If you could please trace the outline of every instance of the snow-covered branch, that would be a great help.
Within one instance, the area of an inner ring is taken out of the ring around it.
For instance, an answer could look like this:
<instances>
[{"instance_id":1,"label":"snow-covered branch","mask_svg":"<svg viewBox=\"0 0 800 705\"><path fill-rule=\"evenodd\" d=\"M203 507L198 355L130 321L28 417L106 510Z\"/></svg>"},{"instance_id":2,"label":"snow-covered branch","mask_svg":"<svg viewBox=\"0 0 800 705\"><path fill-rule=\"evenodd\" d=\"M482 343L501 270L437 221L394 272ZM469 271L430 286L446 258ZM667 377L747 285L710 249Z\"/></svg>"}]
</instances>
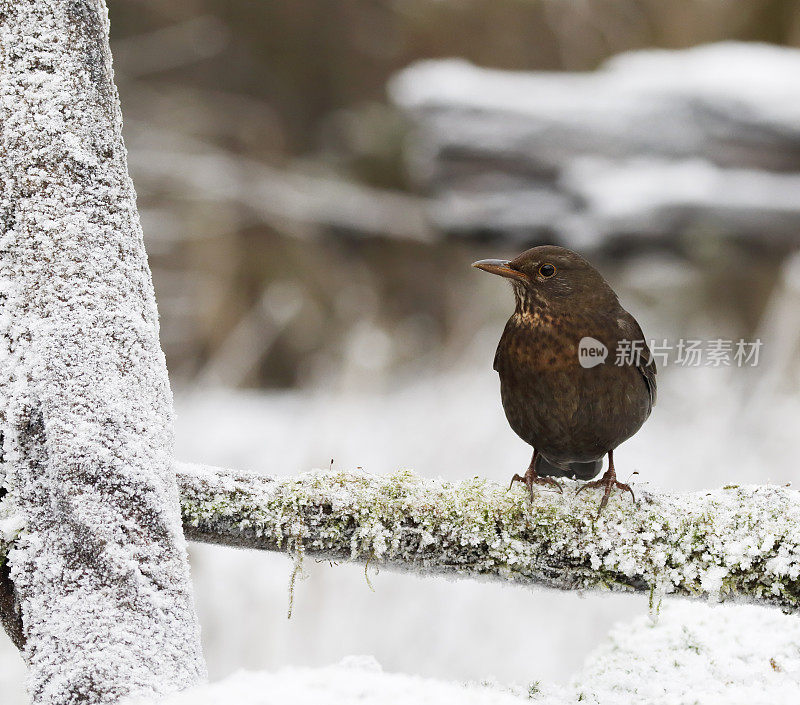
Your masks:
<instances>
[{"instance_id":1,"label":"snow-covered branch","mask_svg":"<svg viewBox=\"0 0 800 705\"><path fill-rule=\"evenodd\" d=\"M188 539L327 558L366 562L395 569L494 579L572 590L646 591L657 601L664 594L768 603L794 610L800 605L800 492L777 486L745 486L688 494L639 491L636 507L628 496L614 498L605 512L596 520L598 498L588 491L575 498L573 483L566 482L564 493L538 492L530 506L521 487L512 490L479 478L453 483L419 477L406 471L384 476L328 470L277 479L179 463L178 478L185 531Z\"/></svg>"},{"instance_id":2,"label":"snow-covered branch","mask_svg":"<svg viewBox=\"0 0 800 705\"><path fill-rule=\"evenodd\" d=\"M140 139L144 144L131 152L131 166L137 173L137 183L163 182L166 178L178 189L183 188L195 198L201 197L212 202L232 201L243 207L256 219L294 236L308 237L325 230L347 233L351 236L377 236L421 242L434 242L438 237L428 223L423 199L399 192L369 187L330 176L308 175L295 168L278 169L226 151L202 141L188 139L175 134L161 133L149 125Z\"/></svg>"},{"instance_id":3,"label":"snow-covered branch","mask_svg":"<svg viewBox=\"0 0 800 705\"><path fill-rule=\"evenodd\" d=\"M400 72L390 84L390 94L415 125L409 152L411 172L433 198L430 213L433 224L445 232L483 238L492 235L526 243L542 237L586 250L613 242L671 242L687 234L742 237L784 249L796 247L800 213L795 195L800 184L798 152L797 85L794 79L800 65L800 51L793 48L729 42L680 50L639 50L617 56L592 72L513 72L479 68L458 60L423 61Z\"/></svg>"},{"instance_id":4,"label":"snow-covered branch","mask_svg":"<svg viewBox=\"0 0 800 705\"><path fill-rule=\"evenodd\" d=\"M198 683L205 674L181 528L173 464L172 400L158 334L157 310L121 134L122 122L108 44L108 18L104 0L6 0L0 3L0 376L1 485L8 491L0 503L0 535L7 539L24 526L10 551L0 550L3 565L2 598L3 621L13 635L21 624L32 700L36 705L116 702L128 695L159 695Z\"/></svg>"}]
</instances>

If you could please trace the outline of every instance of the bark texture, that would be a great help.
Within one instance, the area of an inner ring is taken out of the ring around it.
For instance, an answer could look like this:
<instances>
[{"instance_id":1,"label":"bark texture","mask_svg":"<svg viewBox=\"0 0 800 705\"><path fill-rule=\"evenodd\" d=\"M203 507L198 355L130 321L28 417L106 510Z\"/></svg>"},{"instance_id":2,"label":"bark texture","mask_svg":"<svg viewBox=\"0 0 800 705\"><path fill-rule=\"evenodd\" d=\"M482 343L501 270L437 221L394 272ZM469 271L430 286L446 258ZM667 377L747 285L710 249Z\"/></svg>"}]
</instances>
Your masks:
<instances>
[{"instance_id":1,"label":"bark texture","mask_svg":"<svg viewBox=\"0 0 800 705\"><path fill-rule=\"evenodd\" d=\"M132 695L159 695L201 682L205 675L181 526L173 465L172 399L159 341L157 311L121 134L121 115L111 67L107 12L103 0L5 0L0 3L0 199L0 425L3 435L3 536L17 538L4 560L9 567L16 607L21 613L34 704L111 703Z\"/></svg>"},{"instance_id":2,"label":"bark texture","mask_svg":"<svg viewBox=\"0 0 800 705\"><path fill-rule=\"evenodd\" d=\"M516 582L568 590L645 591L656 603L664 594L773 604L795 612L800 604L800 492L777 486L730 487L709 492L677 494L638 491L636 506L628 495L615 497L597 520L598 491L587 491L575 498L576 483L564 481L564 494L539 491L530 505L520 485L511 490L479 478L456 483L420 478L407 471L381 477L360 472L317 471L281 480L180 463L178 476L185 532L188 539L334 559L368 562L396 569Z\"/></svg>"}]
</instances>

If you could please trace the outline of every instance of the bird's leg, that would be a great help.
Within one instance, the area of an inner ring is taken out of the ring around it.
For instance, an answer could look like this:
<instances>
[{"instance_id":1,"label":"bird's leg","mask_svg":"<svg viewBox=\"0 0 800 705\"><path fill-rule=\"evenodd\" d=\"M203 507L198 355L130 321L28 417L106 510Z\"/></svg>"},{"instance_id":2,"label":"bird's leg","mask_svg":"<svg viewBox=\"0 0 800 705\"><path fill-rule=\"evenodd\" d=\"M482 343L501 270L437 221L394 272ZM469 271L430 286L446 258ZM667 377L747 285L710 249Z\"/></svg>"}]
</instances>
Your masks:
<instances>
[{"instance_id":1,"label":"bird's leg","mask_svg":"<svg viewBox=\"0 0 800 705\"><path fill-rule=\"evenodd\" d=\"M538 450L534 449L532 458L529 466L524 476L517 474L513 475L509 488L510 490L514 482L519 481L524 483L528 489L530 502L533 500L533 485L536 484L553 486L561 493L562 489L559 483L551 477L539 477L536 472L535 467L536 460L538 455Z\"/></svg>"},{"instance_id":2,"label":"bird's leg","mask_svg":"<svg viewBox=\"0 0 800 705\"><path fill-rule=\"evenodd\" d=\"M619 482L616 477L613 459L613 450L608 452L609 462L609 466L606 472L600 479L584 484L576 493L576 495L588 488L603 487L604 493L598 511L598 517L606 506L610 497L612 491L615 487L621 490L630 492L635 504L636 501L632 488L627 484Z\"/></svg>"}]
</instances>

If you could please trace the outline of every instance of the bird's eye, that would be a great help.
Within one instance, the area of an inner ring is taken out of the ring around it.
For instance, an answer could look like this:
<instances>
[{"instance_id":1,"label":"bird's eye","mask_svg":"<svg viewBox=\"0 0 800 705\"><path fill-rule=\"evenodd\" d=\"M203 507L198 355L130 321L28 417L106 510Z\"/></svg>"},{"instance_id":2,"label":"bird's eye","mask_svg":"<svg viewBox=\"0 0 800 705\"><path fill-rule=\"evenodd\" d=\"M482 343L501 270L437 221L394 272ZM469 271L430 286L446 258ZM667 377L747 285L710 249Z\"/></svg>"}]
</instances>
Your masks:
<instances>
[{"instance_id":1,"label":"bird's eye","mask_svg":"<svg viewBox=\"0 0 800 705\"><path fill-rule=\"evenodd\" d=\"M545 278L549 278L555 275L556 271L556 267L549 263L544 263L539 268L539 274Z\"/></svg>"}]
</instances>

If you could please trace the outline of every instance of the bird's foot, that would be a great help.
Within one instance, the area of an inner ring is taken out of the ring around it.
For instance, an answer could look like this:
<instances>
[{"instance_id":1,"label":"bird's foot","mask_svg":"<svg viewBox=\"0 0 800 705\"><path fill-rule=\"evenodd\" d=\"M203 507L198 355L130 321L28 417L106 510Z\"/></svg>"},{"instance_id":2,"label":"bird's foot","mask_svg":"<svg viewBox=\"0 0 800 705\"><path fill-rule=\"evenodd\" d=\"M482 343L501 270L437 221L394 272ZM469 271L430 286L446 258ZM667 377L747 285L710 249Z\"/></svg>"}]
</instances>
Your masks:
<instances>
[{"instance_id":1,"label":"bird's foot","mask_svg":"<svg viewBox=\"0 0 800 705\"><path fill-rule=\"evenodd\" d=\"M623 492L627 491L631 494L634 504L636 503L635 495L631 487L627 484L620 482L616 479L615 471L610 469L599 479L594 481L588 482L577 490L576 495L589 488L604 488L604 493L598 509L597 517L599 517L603 510L607 505L612 492L615 487Z\"/></svg>"},{"instance_id":2,"label":"bird's foot","mask_svg":"<svg viewBox=\"0 0 800 705\"><path fill-rule=\"evenodd\" d=\"M533 488L534 484L555 487L558 492L562 494L562 487L557 481L549 477L539 477L531 465L524 475L515 474L512 478L509 488L509 491L514 483L518 481L524 483L528 489L529 493L529 500L533 501L534 492Z\"/></svg>"}]
</instances>

